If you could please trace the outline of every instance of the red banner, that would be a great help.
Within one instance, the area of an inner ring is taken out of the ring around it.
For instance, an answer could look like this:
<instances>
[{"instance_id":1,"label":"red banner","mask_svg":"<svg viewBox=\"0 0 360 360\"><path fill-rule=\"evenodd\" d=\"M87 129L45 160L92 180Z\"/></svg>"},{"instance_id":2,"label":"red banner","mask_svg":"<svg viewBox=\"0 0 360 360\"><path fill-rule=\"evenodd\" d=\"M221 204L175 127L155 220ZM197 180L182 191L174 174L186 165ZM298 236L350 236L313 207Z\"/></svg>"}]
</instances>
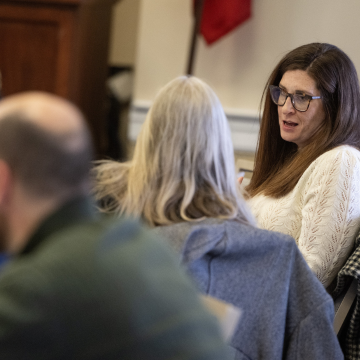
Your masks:
<instances>
[{"instance_id":1,"label":"red banner","mask_svg":"<svg viewBox=\"0 0 360 360\"><path fill-rule=\"evenodd\" d=\"M203 10L201 26L201 33L209 45L216 41L250 18L251 14L251 0L203 0L205 1Z\"/></svg>"}]
</instances>

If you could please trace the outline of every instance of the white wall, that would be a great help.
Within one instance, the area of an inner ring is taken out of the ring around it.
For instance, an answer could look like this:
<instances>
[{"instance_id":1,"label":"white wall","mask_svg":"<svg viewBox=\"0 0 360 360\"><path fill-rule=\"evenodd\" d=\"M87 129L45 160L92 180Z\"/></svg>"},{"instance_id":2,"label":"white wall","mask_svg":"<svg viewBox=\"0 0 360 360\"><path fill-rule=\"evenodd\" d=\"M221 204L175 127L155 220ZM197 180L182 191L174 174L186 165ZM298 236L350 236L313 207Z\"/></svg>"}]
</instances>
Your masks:
<instances>
[{"instance_id":1,"label":"white wall","mask_svg":"<svg viewBox=\"0 0 360 360\"><path fill-rule=\"evenodd\" d=\"M275 65L285 53L299 45L316 41L332 43L340 47L351 57L359 72L360 68L360 45L357 41L360 37L360 0L253 0L253 17L228 35L209 47L201 39L196 60L195 74L205 80L214 88L227 112L236 122L236 115L247 120L255 119L264 85L270 73ZM141 0L136 63L136 70L134 96L134 108L146 108L160 88L173 78L185 72L192 27L192 0Z\"/></svg>"},{"instance_id":2,"label":"white wall","mask_svg":"<svg viewBox=\"0 0 360 360\"><path fill-rule=\"evenodd\" d=\"M358 70L360 67L360 45L357 41L360 37L360 0L253 0L253 17L228 35L209 47L201 39L194 73L206 80L214 87L225 107L240 109L257 109L264 84L274 66L286 52L302 44L316 41L333 43L345 51L352 58ZM140 9L140 23L136 67L135 100L151 100L159 87L185 71L192 24L191 10L192 0L141 0Z\"/></svg>"},{"instance_id":3,"label":"white wall","mask_svg":"<svg viewBox=\"0 0 360 360\"><path fill-rule=\"evenodd\" d=\"M138 27L140 4L140 0L121 0L115 4L113 11L111 34L110 45L109 61L111 65L126 65L133 66L135 63L137 39L138 37Z\"/></svg>"}]
</instances>

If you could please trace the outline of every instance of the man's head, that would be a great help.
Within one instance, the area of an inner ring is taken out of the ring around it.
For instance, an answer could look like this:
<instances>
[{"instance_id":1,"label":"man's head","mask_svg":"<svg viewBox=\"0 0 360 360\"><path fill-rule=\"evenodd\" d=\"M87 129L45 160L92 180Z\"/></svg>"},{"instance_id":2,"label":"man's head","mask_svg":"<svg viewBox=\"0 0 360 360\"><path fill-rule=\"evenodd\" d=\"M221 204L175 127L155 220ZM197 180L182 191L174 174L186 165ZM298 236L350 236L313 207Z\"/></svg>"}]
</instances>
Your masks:
<instances>
[{"instance_id":1,"label":"man's head","mask_svg":"<svg viewBox=\"0 0 360 360\"><path fill-rule=\"evenodd\" d=\"M35 211L37 204L41 204L41 209L52 209L70 198L85 194L88 190L92 151L90 136L81 113L75 106L63 99L53 95L37 92L30 92L7 97L0 102L0 216L7 218L13 215L14 209L20 207L24 209L23 217L35 220L33 214L26 214L27 206L30 202ZM39 216L43 217L48 214L42 212L39 206Z\"/></svg>"}]
</instances>

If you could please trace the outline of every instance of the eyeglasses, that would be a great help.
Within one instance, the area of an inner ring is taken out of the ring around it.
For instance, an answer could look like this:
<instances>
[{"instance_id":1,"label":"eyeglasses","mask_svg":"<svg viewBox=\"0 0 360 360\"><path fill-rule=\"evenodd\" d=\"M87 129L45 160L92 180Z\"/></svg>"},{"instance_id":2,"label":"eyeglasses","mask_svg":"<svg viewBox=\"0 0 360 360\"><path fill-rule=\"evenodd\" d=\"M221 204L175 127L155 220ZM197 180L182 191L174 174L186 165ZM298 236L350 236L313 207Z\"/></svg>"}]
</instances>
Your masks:
<instances>
[{"instance_id":1,"label":"eyeglasses","mask_svg":"<svg viewBox=\"0 0 360 360\"><path fill-rule=\"evenodd\" d=\"M271 97L274 103L279 106L283 106L285 103L288 97L290 97L292 105L297 111L302 112L306 112L309 107L311 100L321 99L321 96L312 96L302 93L289 94L284 90L277 86L271 85L269 86Z\"/></svg>"}]
</instances>

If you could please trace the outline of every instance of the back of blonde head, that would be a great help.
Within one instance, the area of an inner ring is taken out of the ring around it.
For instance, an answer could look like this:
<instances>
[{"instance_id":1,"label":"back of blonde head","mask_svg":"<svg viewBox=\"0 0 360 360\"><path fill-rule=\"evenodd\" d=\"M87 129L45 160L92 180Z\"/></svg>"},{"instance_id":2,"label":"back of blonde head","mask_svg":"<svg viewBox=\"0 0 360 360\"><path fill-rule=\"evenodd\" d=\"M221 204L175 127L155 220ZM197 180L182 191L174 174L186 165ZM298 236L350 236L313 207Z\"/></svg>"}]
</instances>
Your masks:
<instances>
[{"instance_id":1,"label":"back of blonde head","mask_svg":"<svg viewBox=\"0 0 360 360\"><path fill-rule=\"evenodd\" d=\"M163 225L186 221L196 221L205 217L237 219L246 223L254 222L248 212L243 199L237 190L232 142L226 117L218 98L209 86L195 77L179 77L167 84L158 94L148 114L136 144L133 160L123 164L112 161L101 162L95 169L96 183L95 196L103 201L104 211L143 217L151 225Z\"/></svg>"}]
</instances>

